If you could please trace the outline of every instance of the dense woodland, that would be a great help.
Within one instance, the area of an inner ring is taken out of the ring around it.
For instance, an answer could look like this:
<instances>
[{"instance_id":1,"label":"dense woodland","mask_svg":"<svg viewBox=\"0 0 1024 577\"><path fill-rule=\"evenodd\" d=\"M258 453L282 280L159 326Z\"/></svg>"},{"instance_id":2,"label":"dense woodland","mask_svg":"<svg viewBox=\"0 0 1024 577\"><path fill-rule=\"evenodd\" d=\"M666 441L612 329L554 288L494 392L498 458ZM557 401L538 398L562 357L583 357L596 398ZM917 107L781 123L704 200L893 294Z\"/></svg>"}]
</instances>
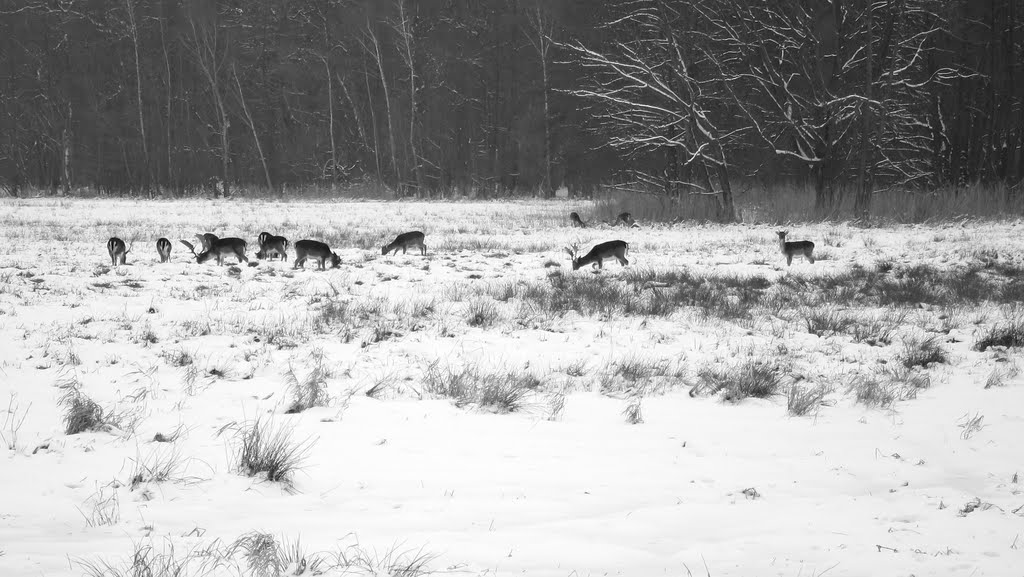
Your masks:
<instances>
[{"instance_id":1,"label":"dense woodland","mask_svg":"<svg viewBox=\"0 0 1024 577\"><path fill-rule=\"evenodd\" d=\"M873 193L897 188L925 190L986 182L1017 192L1024 172L1024 7L1018 0L620 0L0 0L0 182L9 194L38 188L62 195L85 187L113 194L189 194L214 187L225 195L241 185L283 193L308 186L335 187L369 183L401 195L550 193L563 186L580 195L605 182L669 195L713 194L725 219L732 218L732 183L741 178L769 185L784 178L809 185L823 211L849 194L865 215Z\"/></svg>"}]
</instances>

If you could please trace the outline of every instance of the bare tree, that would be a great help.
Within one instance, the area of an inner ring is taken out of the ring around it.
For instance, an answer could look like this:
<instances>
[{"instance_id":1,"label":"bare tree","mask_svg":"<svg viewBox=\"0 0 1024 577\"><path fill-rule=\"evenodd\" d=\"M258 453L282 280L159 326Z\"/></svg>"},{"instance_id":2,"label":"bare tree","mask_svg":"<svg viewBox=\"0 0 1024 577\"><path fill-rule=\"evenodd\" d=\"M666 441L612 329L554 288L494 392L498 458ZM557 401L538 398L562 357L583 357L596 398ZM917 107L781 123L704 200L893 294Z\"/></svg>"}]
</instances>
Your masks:
<instances>
[{"instance_id":1,"label":"bare tree","mask_svg":"<svg viewBox=\"0 0 1024 577\"><path fill-rule=\"evenodd\" d=\"M135 74L136 102L140 137L143 155L143 188L152 197L150 185L152 181L151 165L145 127L143 99L142 78L139 51L139 35L134 0L124 0L127 19L128 32L132 42Z\"/></svg>"},{"instance_id":2,"label":"bare tree","mask_svg":"<svg viewBox=\"0 0 1024 577\"><path fill-rule=\"evenodd\" d=\"M208 85L213 102L218 134L220 138L221 178L224 196L230 196L230 174L229 137L230 121L226 107L222 76L227 66L228 53L224 36L215 15L212 22L197 22L194 14L189 13L189 21L191 32L191 47L197 64Z\"/></svg>"},{"instance_id":3,"label":"bare tree","mask_svg":"<svg viewBox=\"0 0 1024 577\"><path fill-rule=\"evenodd\" d=\"M235 67L233 65L232 72L238 92L239 99L243 112L251 130L258 155L260 161L263 169L266 185L269 190L273 190L273 186L272 181L266 160L260 141L256 125L245 101L245 96Z\"/></svg>"},{"instance_id":4,"label":"bare tree","mask_svg":"<svg viewBox=\"0 0 1024 577\"><path fill-rule=\"evenodd\" d=\"M368 19L366 29L366 38L369 42L369 46L364 42L364 47L373 59L377 67L383 92L388 129L388 133L392 167L395 172L396 184L400 191L403 183L400 167L397 160L397 156L393 118L390 95L385 70L384 58L380 48L380 44L372 23Z\"/></svg>"},{"instance_id":5,"label":"bare tree","mask_svg":"<svg viewBox=\"0 0 1024 577\"><path fill-rule=\"evenodd\" d=\"M694 70L698 68L706 74L714 74L714 68L705 61L709 52L686 48L705 42L703 35L680 23L694 16L690 2L667 2L660 0L636 0L620 3L624 11L606 27L612 37L602 50L590 48L577 41L561 45L576 56L580 65L591 73L592 85L569 92L599 104L598 116L610 145L624 151L628 158L658 152L681 153L683 164L701 179L701 184L672 174L663 167L658 172L633 169L631 174L642 183L663 187L668 193L685 190L693 193L714 195L718 198L721 219L729 221L735 220L727 150L741 131L720 129L715 110L720 104L720 79L715 76L696 77Z\"/></svg>"}]
</instances>

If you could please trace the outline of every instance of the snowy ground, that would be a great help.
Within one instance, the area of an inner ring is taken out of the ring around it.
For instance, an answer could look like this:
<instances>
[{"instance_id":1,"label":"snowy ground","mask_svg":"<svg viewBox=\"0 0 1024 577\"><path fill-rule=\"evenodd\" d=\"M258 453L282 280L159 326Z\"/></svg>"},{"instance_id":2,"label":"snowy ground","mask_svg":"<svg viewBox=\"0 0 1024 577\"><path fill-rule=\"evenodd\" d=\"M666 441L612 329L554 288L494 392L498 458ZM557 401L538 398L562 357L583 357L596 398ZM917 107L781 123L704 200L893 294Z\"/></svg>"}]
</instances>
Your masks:
<instances>
[{"instance_id":1,"label":"snowy ground","mask_svg":"<svg viewBox=\"0 0 1024 577\"><path fill-rule=\"evenodd\" d=\"M1019 222L867 229L836 225L793 226L790 237L815 240L820 261L786 266L771 225L571 228L565 216L572 209L592 219L586 203L313 203L6 200L0 207L0 452L0 575L79 575L82 561L116 565L144 547L195 564L200 547L237 563L185 574L258 574L243 550L227 547L255 531L301 547L310 562L323 552L325 574L590 575L838 576L889 575L1018 576L1024 563L1024 450L1024 378L1017 375L1018 349L973 350L982 334L1017 314L1006 298L926 306L836 305L838 313L899 319L887 344L808 332L807 317L816 306L792 306L784 297L819 278L886 261L897 272L922 263L944 272L977 261L989 277L1024 265ZM698 302L667 314L538 305L537 295L569 281L613 288L649 304L671 288L671 272L768 279L778 306L756 306L746 315L709 314ZM206 231L248 239L251 259L259 231L327 241L344 260L339 270L292 270L290 261L240 267L195 264L178 241ZM257 417L291 429L307 458L289 483L244 476L235 465L237 431ZM771 398L725 402L720 395L687 395L704 374L743 363L756 358L780 368L783 388ZM510 412L431 394L431 377L465 373L535 377ZM853 385L899 364L900 354L930 336L948 359L901 373L900 381L919 383L905 399L880 407L857 401ZM119 428L67 435L60 400L71 387L124 418ZM572 270L562 248L618 238L630 242L629 268L610 261L600 273ZM327 406L285 415L293 395L287 372L302 382L317 365L330 397ZM382 256L379 247L400 231L425 230L429 255ZM786 392L792 385L823 391L823 400L802 417L789 414ZM126 266L110 268L104 242L113 235L134 243ZM158 264L154 244L161 235L175 241L171 264ZM639 270L662 275L652 289L625 277ZM139 466L177 463L161 480ZM428 561L422 573L398 571L420 554ZM626 407L639 408L642 423L628 424Z\"/></svg>"}]
</instances>

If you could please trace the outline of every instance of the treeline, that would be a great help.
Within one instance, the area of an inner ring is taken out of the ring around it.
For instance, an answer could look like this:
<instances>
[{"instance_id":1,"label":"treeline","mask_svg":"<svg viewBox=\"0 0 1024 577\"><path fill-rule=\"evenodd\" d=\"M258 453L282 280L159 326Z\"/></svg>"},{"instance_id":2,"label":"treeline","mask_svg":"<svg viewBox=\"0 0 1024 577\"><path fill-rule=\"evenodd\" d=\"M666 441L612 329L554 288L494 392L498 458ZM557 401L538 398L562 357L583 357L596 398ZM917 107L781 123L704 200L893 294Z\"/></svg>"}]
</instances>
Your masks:
<instances>
[{"instance_id":1,"label":"treeline","mask_svg":"<svg viewBox=\"0 0 1024 577\"><path fill-rule=\"evenodd\" d=\"M674 194L699 193L719 197L723 219L732 216L731 182L740 177L770 183L782 177L812 183L820 211L827 211L850 192L865 213L873 193L892 187L928 189L982 182L1012 185L1024 178L1024 33L1020 0L763 0L622 0L0 0L0 174L7 189L44 188L59 193L86 186L110 192L191 192L213 184L228 194L239 184L279 191L298 186L376 182L403 195L549 193L561 186L584 194L603 181Z\"/></svg>"}]
</instances>

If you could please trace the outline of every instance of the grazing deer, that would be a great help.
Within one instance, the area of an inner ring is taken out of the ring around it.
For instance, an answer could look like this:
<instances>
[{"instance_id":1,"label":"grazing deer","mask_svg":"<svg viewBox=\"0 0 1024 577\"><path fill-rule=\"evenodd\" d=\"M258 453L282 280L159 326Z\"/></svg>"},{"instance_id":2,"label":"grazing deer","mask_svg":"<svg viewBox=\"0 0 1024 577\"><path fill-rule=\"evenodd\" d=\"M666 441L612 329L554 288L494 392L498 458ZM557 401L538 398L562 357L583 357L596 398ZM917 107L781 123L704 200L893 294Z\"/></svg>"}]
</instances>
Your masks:
<instances>
[{"instance_id":1,"label":"grazing deer","mask_svg":"<svg viewBox=\"0 0 1024 577\"><path fill-rule=\"evenodd\" d=\"M288 257L286 252L289 242L285 237L270 235L266 233L261 233L260 238L260 248L256 255L257 259L272 259L275 255L280 256L283 261Z\"/></svg>"},{"instance_id":2,"label":"grazing deer","mask_svg":"<svg viewBox=\"0 0 1024 577\"><path fill-rule=\"evenodd\" d=\"M274 236L269 233L270 232L263 231L265 232L261 232L258 236L258 244L261 248L266 241L269 237Z\"/></svg>"},{"instance_id":3,"label":"grazing deer","mask_svg":"<svg viewBox=\"0 0 1024 577\"><path fill-rule=\"evenodd\" d=\"M621 212L617 217L617 222L629 227L639 227L635 221L630 212Z\"/></svg>"},{"instance_id":4,"label":"grazing deer","mask_svg":"<svg viewBox=\"0 0 1024 577\"><path fill-rule=\"evenodd\" d=\"M325 261L330 259L332 268L338 268L341 262L340 258L335 252L331 251L327 244L313 240L304 239L296 242L294 246L296 257L293 268L304 267L304 262L309 258L314 258L318 263L318 268L325 271Z\"/></svg>"},{"instance_id":5,"label":"grazing deer","mask_svg":"<svg viewBox=\"0 0 1024 577\"><path fill-rule=\"evenodd\" d=\"M172 246L171 242L165 238L159 238L156 244L157 251L160 258L160 263L165 263L170 262Z\"/></svg>"},{"instance_id":6,"label":"grazing deer","mask_svg":"<svg viewBox=\"0 0 1024 577\"><path fill-rule=\"evenodd\" d=\"M413 231L400 234L389 244L382 247L382 255L386 255L393 250L397 255L397 251L400 247L405 255L408 247L419 247L422 255L426 255L427 250L424 242L425 236L423 232L417 231Z\"/></svg>"},{"instance_id":7,"label":"grazing deer","mask_svg":"<svg viewBox=\"0 0 1024 577\"><path fill-rule=\"evenodd\" d=\"M569 217L572 227L586 228L586 225L577 212L570 212Z\"/></svg>"},{"instance_id":8,"label":"grazing deer","mask_svg":"<svg viewBox=\"0 0 1024 577\"><path fill-rule=\"evenodd\" d=\"M248 244L243 239L231 237L232 238L216 238L210 244L211 247L197 254L192 244L183 240L179 241L188 248L195 257L197 263L202 264L216 257L217 265L223 265L223 259L225 255L233 255L237 258L239 263L244 262L248 262L245 252Z\"/></svg>"},{"instance_id":9,"label":"grazing deer","mask_svg":"<svg viewBox=\"0 0 1024 577\"><path fill-rule=\"evenodd\" d=\"M203 252L210 250L214 242L218 240L217 236L211 233L204 233L200 234L196 234L195 237L200 244Z\"/></svg>"},{"instance_id":10,"label":"grazing deer","mask_svg":"<svg viewBox=\"0 0 1024 577\"><path fill-rule=\"evenodd\" d=\"M126 265L126 255L131 251L131 246L126 247L124 241L116 237L112 237L108 241L106 246L112 262L112 266L122 265Z\"/></svg>"},{"instance_id":11,"label":"grazing deer","mask_svg":"<svg viewBox=\"0 0 1024 577\"><path fill-rule=\"evenodd\" d=\"M812 265L815 261L813 254L815 244L810 241L799 241L787 242L785 239L789 231L778 231L779 245L782 252L786 256L787 262L787 266L791 266L791 263L794 256L803 255Z\"/></svg>"},{"instance_id":12,"label":"grazing deer","mask_svg":"<svg viewBox=\"0 0 1024 577\"><path fill-rule=\"evenodd\" d=\"M628 243L620 240L613 240L596 245L583 257L577 258L575 248L570 247L566 247L565 250L569 255L572 261L573 271L588 264L593 264L595 268L603 268L603 259L615 257L622 266L627 266L629 262L626 258L628 251Z\"/></svg>"}]
</instances>

